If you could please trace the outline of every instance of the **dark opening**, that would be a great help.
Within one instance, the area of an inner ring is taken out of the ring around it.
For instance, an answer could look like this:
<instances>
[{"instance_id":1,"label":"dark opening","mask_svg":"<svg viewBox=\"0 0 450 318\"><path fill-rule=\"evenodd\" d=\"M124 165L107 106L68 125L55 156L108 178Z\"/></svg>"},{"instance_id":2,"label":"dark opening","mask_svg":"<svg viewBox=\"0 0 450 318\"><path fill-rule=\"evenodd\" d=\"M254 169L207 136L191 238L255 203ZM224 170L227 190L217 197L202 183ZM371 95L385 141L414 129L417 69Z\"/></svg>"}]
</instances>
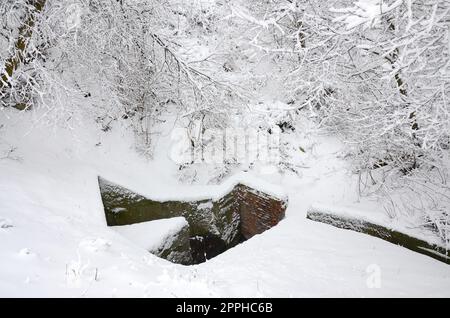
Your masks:
<instances>
[{"instance_id":1,"label":"dark opening","mask_svg":"<svg viewBox=\"0 0 450 318\"><path fill-rule=\"evenodd\" d=\"M212 234L208 234L204 236L196 236L190 238L190 244L192 259L192 264L197 264L201 263L218 255L224 252L228 249L224 241L217 236Z\"/></svg>"}]
</instances>

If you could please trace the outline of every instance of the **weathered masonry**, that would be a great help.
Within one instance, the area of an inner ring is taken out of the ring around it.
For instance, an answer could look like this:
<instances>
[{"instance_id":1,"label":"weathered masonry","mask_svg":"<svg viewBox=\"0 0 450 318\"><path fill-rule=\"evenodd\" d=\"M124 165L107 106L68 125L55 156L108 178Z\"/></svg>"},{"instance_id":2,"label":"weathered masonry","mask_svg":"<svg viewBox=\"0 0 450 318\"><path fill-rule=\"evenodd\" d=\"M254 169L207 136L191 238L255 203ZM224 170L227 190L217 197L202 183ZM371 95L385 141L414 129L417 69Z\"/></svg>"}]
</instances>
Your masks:
<instances>
[{"instance_id":1,"label":"weathered masonry","mask_svg":"<svg viewBox=\"0 0 450 318\"><path fill-rule=\"evenodd\" d=\"M162 202L149 199L99 177L99 185L106 218L108 226L117 226L183 216L190 225L171 238L171 243L154 253L173 262L187 265L200 263L218 255L244 241L271 228L284 218L287 202L286 198L279 198L254 189L242 184L238 184L228 193L219 199L208 199L196 201L168 201Z\"/></svg>"},{"instance_id":2,"label":"weathered masonry","mask_svg":"<svg viewBox=\"0 0 450 318\"><path fill-rule=\"evenodd\" d=\"M307 213L307 218L311 220L332 225L333 226L343 229L351 230L373 236L404 247L411 250L431 257L445 263L450 264L450 251L442 246L436 245L432 245L425 241L408 235L392 229L387 228L381 225L350 217L337 215L323 211L314 208L310 208Z\"/></svg>"}]
</instances>

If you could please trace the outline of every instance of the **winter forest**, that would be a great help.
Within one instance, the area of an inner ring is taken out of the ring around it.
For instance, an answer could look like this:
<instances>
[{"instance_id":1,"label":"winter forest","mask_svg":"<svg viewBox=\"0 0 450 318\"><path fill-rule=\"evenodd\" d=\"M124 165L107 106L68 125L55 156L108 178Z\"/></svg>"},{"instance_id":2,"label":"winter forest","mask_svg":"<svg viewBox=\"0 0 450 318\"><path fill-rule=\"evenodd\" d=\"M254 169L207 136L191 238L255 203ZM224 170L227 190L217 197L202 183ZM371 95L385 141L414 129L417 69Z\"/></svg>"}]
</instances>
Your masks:
<instances>
[{"instance_id":1,"label":"winter forest","mask_svg":"<svg viewBox=\"0 0 450 318\"><path fill-rule=\"evenodd\" d=\"M360 297L450 296L450 0L0 0L0 296L7 297Z\"/></svg>"}]
</instances>

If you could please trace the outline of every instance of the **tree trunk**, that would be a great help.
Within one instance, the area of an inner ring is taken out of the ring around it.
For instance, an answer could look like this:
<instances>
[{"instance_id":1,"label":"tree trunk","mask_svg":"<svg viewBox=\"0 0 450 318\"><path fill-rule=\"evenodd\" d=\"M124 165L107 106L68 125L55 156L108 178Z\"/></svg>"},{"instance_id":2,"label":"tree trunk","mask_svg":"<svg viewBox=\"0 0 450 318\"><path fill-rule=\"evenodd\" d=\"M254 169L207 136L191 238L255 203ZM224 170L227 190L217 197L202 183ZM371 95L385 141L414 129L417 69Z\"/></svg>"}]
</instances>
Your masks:
<instances>
[{"instance_id":1,"label":"tree trunk","mask_svg":"<svg viewBox=\"0 0 450 318\"><path fill-rule=\"evenodd\" d=\"M32 35L35 22L36 14L41 13L47 0L27 0L26 3L31 9L28 10L26 19L22 25L19 29L19 35L16 41L15 46L14 54L6 61L5 66L5 71L1 74L0 79L0 97L5 96L5 90L11 86L10 80L14 73L20 66L24 62L27 48L27 44ZM13 106L17 108L23 108L19 105Z\"/></svg>"},{"instance_id":2,"label":"tree trunk","mask_svg":"<svg viewBox=\"0 0 450 318\"><path fill-rule=\"evenodd\" d=\"M404 82L402 78L401 79L400 71L398 71L394 76L400 94L405 98L408 96L408 93ZM394 48L396 49L388 56L386 58L390 63L393 69L395 69L395 64L397 61L400 53L398 48ZM414 111L409 114L409 118L411 121L411 128L415 131L419 129L419 128L416 117L416 113ZM393 20L392 19L388 19L389 24L389 28L393 33L396 29ZM415 135L413 132L413 136L415 139Z\"/></svg>"}]
</instances>

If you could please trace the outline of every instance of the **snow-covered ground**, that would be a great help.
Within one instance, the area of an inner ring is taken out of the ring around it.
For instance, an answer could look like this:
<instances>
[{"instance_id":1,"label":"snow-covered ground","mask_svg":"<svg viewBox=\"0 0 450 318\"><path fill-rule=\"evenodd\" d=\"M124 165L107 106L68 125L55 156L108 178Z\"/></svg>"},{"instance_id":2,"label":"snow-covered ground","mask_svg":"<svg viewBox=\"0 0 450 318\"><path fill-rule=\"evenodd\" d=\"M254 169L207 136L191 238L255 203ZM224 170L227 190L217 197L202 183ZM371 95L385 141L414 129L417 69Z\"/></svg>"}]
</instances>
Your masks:
<instances>
[{"instance_id":1,"label":"snow-covered ground","mask_svg":"<svg viewBox=\"0 0 450 318\"><path fill-rule=\"evenodd\" d=\"M145 222L128 225L114 226L113 229L137 245L149 251L156 251L161 247L166 245L170 247L170 240L180 231L186 226L188 226L188 223L184 217L175 217L168 219L162 219L149 222Z\"/></svg>"},{"instance_id":2,"label":"snow-covered ground","mask_svg":"<svg viewBox=\"0 0 450 318\"><path fill-rule=\"evenodd\" d=\"M17 114L11 109L0 116L0 154L5 153L10 146L18 147L9 157L0 160L0 296L125 297L251 297L346 296L364 297L395 296L450 296L450 266L428 257L376 238L311 221L304 218L310 204L358 208L382 215L380 205L357 198L356 182L339 158L340 144L331 138L317 136L304 142L316 145L304 154L299 152L304 167L299 175L277 173L265 168L239 173L239 177L282 189L290 197L285 219L277 226L200 265L190 266L176 265L152 255L139 245L107 227L97 182L98 175L153 198L189 198L212 195L223 190L219 185L185 185L178 181L177 166L168 159L168 151L158 151L154 161L146 161L131 148L133 136L125 130L115 127L108 133L100 132L90 124L81 124L73 130L37 126L30 129L33 112ZM156 241L162 239L154 233L148 236Z\"/></svg>"}]
</instances>

